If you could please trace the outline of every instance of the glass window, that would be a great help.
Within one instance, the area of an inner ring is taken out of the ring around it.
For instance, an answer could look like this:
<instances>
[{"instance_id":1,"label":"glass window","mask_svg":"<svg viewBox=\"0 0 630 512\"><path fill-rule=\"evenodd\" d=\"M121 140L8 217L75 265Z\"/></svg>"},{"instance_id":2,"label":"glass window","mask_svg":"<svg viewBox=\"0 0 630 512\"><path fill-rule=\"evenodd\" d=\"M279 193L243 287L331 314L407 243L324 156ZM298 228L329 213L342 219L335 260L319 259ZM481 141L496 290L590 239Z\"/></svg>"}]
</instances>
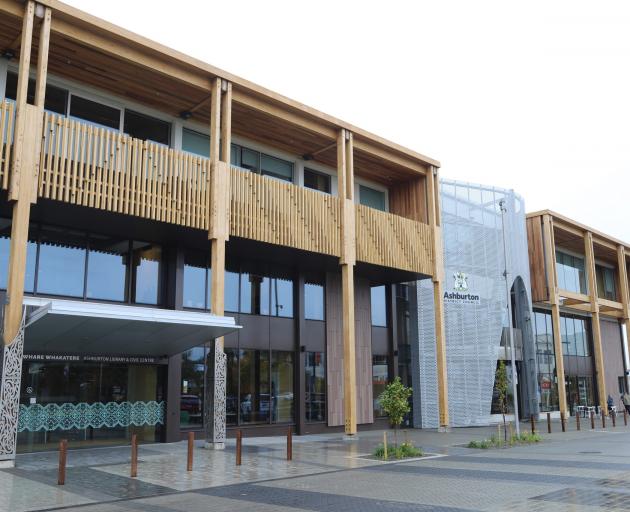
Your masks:
<instances>
[{"instance_id":1,"label":"glass window","mask_svg":"<svg viewBox=\"0 0 630 512\"><path fill-rule=\"evenodd\" d=\"M240 350L239 365L240 387L239 407L241 424L268 423L269 421L270 404L269 373L269 351L249 350Z\"/></svg>"},{"instance_id":2,"label":"glass window","mask_svg":"<svg viewBox=\"0 0 630 512\"><path fill-rule=\"evenodd\" d=\"M90 235L89 241L88 268L86 298L116 301L126 301L127 265L129 253L129 241L112 238L106 236Z\"/></svg>"},{"instance_id":3,"label":"glass window","mask_svg":"<svg viewBox=\"0 0 630 512\"><path fill-rule=\"evenodd\" d=\"M232 144L231 147L231 160L230 158L231 165L242 167L241 162L241 147L234 144Z\"/></svg>"},{"instance_id":4,"label":"glass window","mask_svg":"<svg viewBox=\"0 0 630 512\"><path fill-rule=\"evenodd\" d=\"M57 113L62 115L66 114L67 107L68 91L48 84L46 85L45 102L44 107L46 111ZM9 72L7 76L5 97L15 101L17 92L17 74ZM35 80L30 79L28 84L27 101L32 104L34 102L35 90Z\"/></svg>"},{"instance_id":5,"label":"glass window","mask_svg":"<svg viewBox=\"0 0 630 512\"><path fill-rule=\"evenodd\" d=\"M92 101L72 94L70 108L70 116L78 119L83 120L102 127L118 130L120 127L120 110L115 108Z\"/></svg>"},{"instance_id":6,"label":"glass window","mask_svg":"<svg viewBox=\"0 0 630 512\"><path fill-rule=\"evenodd\" d=\"M233 426L238 424L239 398L238 389L239 381L238 356L239 350L231 348L225 348L226 359L226 423Z\"/></svg>"},{"instance_id":7,"label":"glass window","mask_svg":"<svg viewBox=\"0 0 630 512\"><path fill-rule=\"evenodd\" d=\"M208 295L206 291L209 277L208 268L208 257L203 253L200 252L186 251L184 259L183 306L187 308L206 309L210 306L207 300Z\"/></svg>"},{"instance_id":8,"label":"glass window","mask_svg":"<svg viewBox=\"0 0 630 512\"><path fill-rule=\"evenodd\" d=\"M382 417L386 415L379 403L378 398L388 384L389 377L387 356L383 355L372 355L372 383L373 389L374 411L375 417Z\"/></svg>"},{"instance_id":9,"label":"glass window","mask_svg":"<svg viewBox=\"0 0 630 512\"><path fill-rule=\"evenodd\" d=\"M86 256L86 243L85 234L78 232L49 226L42 228L40 235L40 243L37 286L37 293L60 295L74 297L84 297L85 266Z\"/></svg>"},{"instance_id":10,"label":"glass window","mask_svg":"<svg viewBox=\"0 0 630 512\"><path fill-rule=\"evenodd\" d=\"M203 346L199 346L186 351L182 354L181 373L180 419L180 425L184 427L199 426L203 425L203 410L204 392L205 366L207 349Z\"/></svg>"},{"instance_id":11,"label":"glass window","mask_svg":"<svg viewBox=\"0 0 630 512\"><path fill-rule=\"evenodd\" d=\"M271 315L276 316L289 318L293 317L293 284L292 280L276 278L270 279L271 285Z\"/></svg>"},{"instance_id":12,"label":"glass window","mask_svg":"<svg viewBox=\"0 0 630 512\"><path fill-rule=\"evenodd\" d=\"M190 130L184 128L182 135L182 150L190 153L204 157L209 158L210 154L210 140L209 136Z\"/></svg>"},{"instance_id":13,"label":"glass window","mask_svg":"<svg viewBox=\"0 0 630 512\"><path fill-rule=\"evenodd\" d=\"M387 210L386 209L385 204L385 193L366 186L360 185L359 190L359 194L360 204L383 211Z\"/></svg>"},{"instance_id":14,"label":"glass window","mask_svg":"<svg viewBox=\"0 0 630 512\"><path fill-rule=\"evenodd\" d=\"M326 377L325 356L325 352L305 352L305 417L307 422L323 422L326 418Z\"/></svg>"},{"instance_id":15,"label":"glass window","mask_svg":"<svg viewBox=\"0 0 630 512\"><path fill-rule=\"evenodd\" d=\"M616 285L616 273L614 269L600 265L596 265L596 271L597 293L598 297L601 298L611 300L617 300Z\"/></svg>"},{"instance_id":16,"label":"glass window","mask_svg":"<svg viewBox=\"0 0 630 512\"><path fill-rule=\"evenodd\" d=\"M304 187L320 191L326 193L331 194L331 176L327 174L304 168Z\"/></svg>"},{"instance_id":17,"label":"glass window","mask_svg":"<svg viewBox=\"0 0 630 512\"><path fill-rule=\"evenodd\" d=\"M239 312L239 273L226 270L225 276L224 307L225 311L234 312Z\"/></svg>"},{"instance_id":18,"label":"glass window","mask_svg":"<svg viewBox=\"0 0 630 512\"><path fill-rule=\"evenodd\" d=\"M294 417L294 397L293 390L294 386L293 371L293 352L285 351L272 351L271 382L271 387L272 423L285 423L292 422Z\"/></svg>"},{"instance_id":19,"label":"glass window","mask_svg":"<svg viewBox=\"0 0 630 512\"><path fill-rule=\"evenodd\" d=\"M144 304L157 305L159 301L159 292L161 257L161 247L150 243L133 241L132 246L133 282L134 288L133 301L137 303Z\"/></svg>"},{"instance_id":20,"label":"glass window","mask_svg":"<svg viewBox=\"0 0 630 512\"><path fill-rule=\"evenodd\" d=\"M269 315L269 298L270 282L269 278L253 274L243 273L241 276L240 312L257 315Z\"/></svg>"},{"instance_id":21,"label":"glass window","mask_svg":"<svg viewBox=\"0 0 630 512\"><path fill-rule=\"evenodd\" d=\"M293 163L274 157L263 154L261 156L261 174L290 182L293 180Z\"/></svg>"},{"instance_id":22,"label":"glass window","mask_svg":"<svg viewBox=\"0 0 630 512\"><path fill-rule=\"evenodd\" d=\"M241 163L240 167L258 173L259 171L259 165L260 153L246 148L241 148Z\"/></svg>"},{"instance_id":23,"label":"glass window","mask_svg":"<svg viewBox=\"0 0 630 512\"><path fill-rule=\"evenodd\" d=\"M132 137L143 140L147 140L168 146L170 145L170 136L171 126L168 122L129 110L125 110L124 117L124 132Z\"/></svg>"},{"instance_id":24,"label":"glass window","mask_svg":"<svg viewBox=\"0 0 630 512\"><path fill-rule=\"evenodd\" d=\"M580 257L574 256L563 252L557 249L556 252L558 285L561 290L565 290L573 292L586 294L587 290L585 274L584 259Z\"/></svg>"},{"instance_id":25,"label":"glass window","mask_svg":"<svg viewBox=\"0 0 630 512\"><path fill-rule=\"evenodd\" d=\"M6 290L8 283L8 276L11 228L11 221L8 219L0 219L0 289ZM25 276L25 292L34 292L34 286L37 251L37 242L32 240L35 238L34 233L29 233L29 240L27 246L27 256ZM31 225L31 231L34 231L33 227Z\"/></svg>"},{"instance_id":26,"label":"glass window","mask_svg":"<svg viewBox=\"0 0 630 512\"><path fill-rule=\"evenodd\" d=\"M305 319L314 320L325 320L325 307L324 288L323 284L305 282L304 289L304 303Z\"/></svg>"},{"instance_id":27,"label":"glass window","mask_svg":"<svg viewBox=\"0 0 630 512\"><path fill-rule=\"evenodd\" d=\"M555 363L555 353L553 343L553 333L551 325L551 316L549 312L544 311L534 311L534 322L533 326L534 330L538 365L538 390L540 407L542 412L546 412L553 411L558 409L558 400L557 383Z\"/></svg>"},{"instance_id":28,"label":"glass window","mask_svg":"<svg viewBox=\"0 0 630 512\"><path fill-rule=\"evenodd\" d=\"M387 327L386 295L386 287L382 286L371 287L371 317L373 326Z\"/></svg>"}]
</instances>

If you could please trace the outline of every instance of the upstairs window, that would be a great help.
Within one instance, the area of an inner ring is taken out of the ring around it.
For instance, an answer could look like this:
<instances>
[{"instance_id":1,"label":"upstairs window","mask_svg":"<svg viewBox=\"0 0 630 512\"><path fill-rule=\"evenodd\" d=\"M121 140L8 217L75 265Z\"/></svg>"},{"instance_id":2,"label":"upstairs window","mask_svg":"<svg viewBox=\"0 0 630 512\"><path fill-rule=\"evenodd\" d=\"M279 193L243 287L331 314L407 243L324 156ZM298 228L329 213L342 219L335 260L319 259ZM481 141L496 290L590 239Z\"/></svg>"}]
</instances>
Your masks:
<instances>
[{"instance_id":1,"label":"upstairs window","mask_svg":"<svg viewBox=\"0 0 630 512\"><path fill-rule=\"evenodd\" d=\"M359 190L359 196L360 204L382 211L386 211L385 198L385 192L374 189L366 186L360 185Z\"/></svg>"},{"instance_id":2,"label":"upstairs window","mask_svg":"<svg viewBox=\"0 0 630 512\"><path fill-rule=\"evenodd\" d=\"M558 286L561 290L565 290L576 293L586 294L587 290L585 270L584 260L582 257L571 255L556 249Z\"/></svg>"},{"instance_id":3,"label":"upstairs window","mask_svg":"<svg viewBox=\"0 0 630 512\"><path fill-rule=\"evenodd\" d=\"M279 158L261 153L252 149L233 144L231 148L231 164L249 171L282 180L292 182L293 180L293 163Z\"/></svg>"},{"instance_id":4,"label":"upstairs window","mask_svg":"<svg viewBox=\"0 0 630 512\"><path fill-rule=\"evenodd\" d=\"M207 158L210 156L210 140L209 136L187 129L183 129L182 138L182 150L187 152Z\"/></svg>"},{"instance_id":5,"label":"upstairs window","mask_svg":"<svg viewBox=\"0 0 630 512\"><path fill-rule=\"evenodd\" d=\"M129 110L125 110L124 121L124 132L132 137L142 140L152 141L167 146L170 144L170 133L171 127L170 123L142 114Z\"/></svg>"},{"instance_id":6,"label":"upstairs window","mask_svg":"<svg viewBox=\"0 0 630 512\"><path fill-rule=\"evenodd\" d=\"M612 268L601 265L596 265L596 270L597 292L599 298L615 301L617 300L616 281L617 278L615 270Z\"/></svg>"},{"instance_id":7,"label":"upstairs window","mask_svg":"<svg viewBox=\"0 0 630 512\"><path fill-rule=\"evenodd\" d=\"M48 84L46 85L45 102L44 108L47 111L55 113L65 115L67 110L68 95L68 91ZM16 74L9 72L7 76L5 98L15 101L17 93L17 84L18 78ZM32 104L34 102L35 86L35 80L31 79L28 85L27 101Z\"/></svg>"},{"instance_id":8,"label":"upstairs window","mask_svg":"<svg viewBox=\"0 0 630 512\"><path fill-rule=\"evenodd\" d=\"M304 186L311 189L330 194L331 192L331 176L327 174L304 168Z\"/></svg>"},{"instance_id":9,"label":"upstairs window","mask_svg":"<svg viewBox=\"0 0 630 512\"><path fill-rule=\"evenodd\" d=\"M116 130L120 130L121 112L119 109L106 105L78 96L72 95L70 103L70 117L85 121L97 126Z\"/></svg>"}]
</instances>

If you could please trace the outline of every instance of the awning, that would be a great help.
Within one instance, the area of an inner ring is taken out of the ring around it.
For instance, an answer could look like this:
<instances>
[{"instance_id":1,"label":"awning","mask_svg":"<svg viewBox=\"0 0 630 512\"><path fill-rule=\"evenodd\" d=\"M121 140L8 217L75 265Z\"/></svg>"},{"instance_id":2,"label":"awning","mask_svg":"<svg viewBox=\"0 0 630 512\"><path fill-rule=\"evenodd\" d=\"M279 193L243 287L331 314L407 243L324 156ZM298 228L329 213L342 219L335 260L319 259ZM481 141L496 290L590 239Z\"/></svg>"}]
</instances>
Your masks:
<instances>
[{"instance_id":1,"label":"awning","mask_svg":"<svg viewBox=\"0 0 630 512\"><path fill-rule=\"evenodd\" d=\"M39 351L49 353L60 353L67 352L90 355L125 355L170 356L220 337L240 328L231 317L218 316L206 313L88 302L57 299L25 297L24 304L31 307L26 319L25 342L25 352Z\"/></svg>"}]
</instances>

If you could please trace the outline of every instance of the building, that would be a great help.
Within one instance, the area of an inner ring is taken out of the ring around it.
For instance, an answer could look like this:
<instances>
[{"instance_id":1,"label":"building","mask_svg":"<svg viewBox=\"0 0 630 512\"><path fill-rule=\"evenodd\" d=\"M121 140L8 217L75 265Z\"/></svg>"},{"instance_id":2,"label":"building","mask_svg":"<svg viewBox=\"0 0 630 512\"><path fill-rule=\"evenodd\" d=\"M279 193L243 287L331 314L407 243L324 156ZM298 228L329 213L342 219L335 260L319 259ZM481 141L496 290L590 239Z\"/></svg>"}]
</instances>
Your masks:
<instances>
[{"instance_id":1,"label":"building","mask_svg":"<svg viewBox=\"0 0 630 512\"><path fill-rule=\"evenodd\" d=\"M534 328L538 365L538 377L541 411L557 411L573 414L582 409L598 407L607 411L607 396L612 396L616 408L620 406L620 395L629 388L625 373L628 369L627 338L629 322L628 265L629 245L549 210L527 214L527 226L532 294L534 305Z\"/></svg>"},{"instance_id":2,"label":"building","mask_svg":"<svg viewBox=\"0 0 630 512\"><path fill-rule=\"evenodd\" d=\"M537 413L535 346L531 326L532 312L524 201L514 191L474 184L444 180L440 184L445 275L443 295L447 354L449 411L450 426L486 425L498 420L494 415L501 412L497 407L494 389L495 373L499 361L504 360L511 381L511 355L508 340L508 324L512 329L515 346L514 356L517 372L519 410L524 418ZM432 289L420 280L415 288L412 325L416 326L415 338L409 350L412 369L410 382L414 389L414 426L421 428L436 427L440 424L436 413L438 400L435 334L431 320L434 311ZM508 323L504 246L504 232L511 300L512 321Z\"/></svg>"},{"instance_id":3,"label":"building","mask_svg":"<svg viewBox=\"0 0 630 512\"><path fill-rule=\"evenodd\" d=\"M232 427L256 429L256 433L280 432L292 425L298 433L340 429L350 436L375 422L375 394L399 371L394 348L400 335L395 284L426 279L437 299L433 327L437 331L440 426L448 426L442 304L440 208L437 198L438 162L242 79L112 25L55 0L30 1L0 0L0 151L0 287L6 290L3 321L5 346L0 397L0 459L13 459L17 440L18 450L48 449L66 437L72 446L126 442L133 431L144 441L175 441L191 429L219 448Z\"/></svg>"}]
</instances>

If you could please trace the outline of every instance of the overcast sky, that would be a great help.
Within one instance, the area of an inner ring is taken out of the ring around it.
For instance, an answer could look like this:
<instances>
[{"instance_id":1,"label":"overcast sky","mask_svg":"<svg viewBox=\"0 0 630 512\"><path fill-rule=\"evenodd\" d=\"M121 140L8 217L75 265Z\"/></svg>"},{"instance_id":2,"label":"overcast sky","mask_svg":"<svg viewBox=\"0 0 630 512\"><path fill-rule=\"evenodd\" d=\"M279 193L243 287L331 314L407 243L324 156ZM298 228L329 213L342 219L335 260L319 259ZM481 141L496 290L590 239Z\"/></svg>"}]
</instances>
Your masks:
<instances>
[{"instance_id":1,"label":"overcast sky","mask_svg":"<svg viewBox=\"0 0 630 512\"><path fill-rule=\"evenodd\" d=\"M630 239L630 2L622 1L436 1L261 1L111 0L105 1L65 0L71 4L110 21L441 161L442 177L512 188L525 197L528 211L550 208L630 243Z\"/></svg>"}]
</instances>

